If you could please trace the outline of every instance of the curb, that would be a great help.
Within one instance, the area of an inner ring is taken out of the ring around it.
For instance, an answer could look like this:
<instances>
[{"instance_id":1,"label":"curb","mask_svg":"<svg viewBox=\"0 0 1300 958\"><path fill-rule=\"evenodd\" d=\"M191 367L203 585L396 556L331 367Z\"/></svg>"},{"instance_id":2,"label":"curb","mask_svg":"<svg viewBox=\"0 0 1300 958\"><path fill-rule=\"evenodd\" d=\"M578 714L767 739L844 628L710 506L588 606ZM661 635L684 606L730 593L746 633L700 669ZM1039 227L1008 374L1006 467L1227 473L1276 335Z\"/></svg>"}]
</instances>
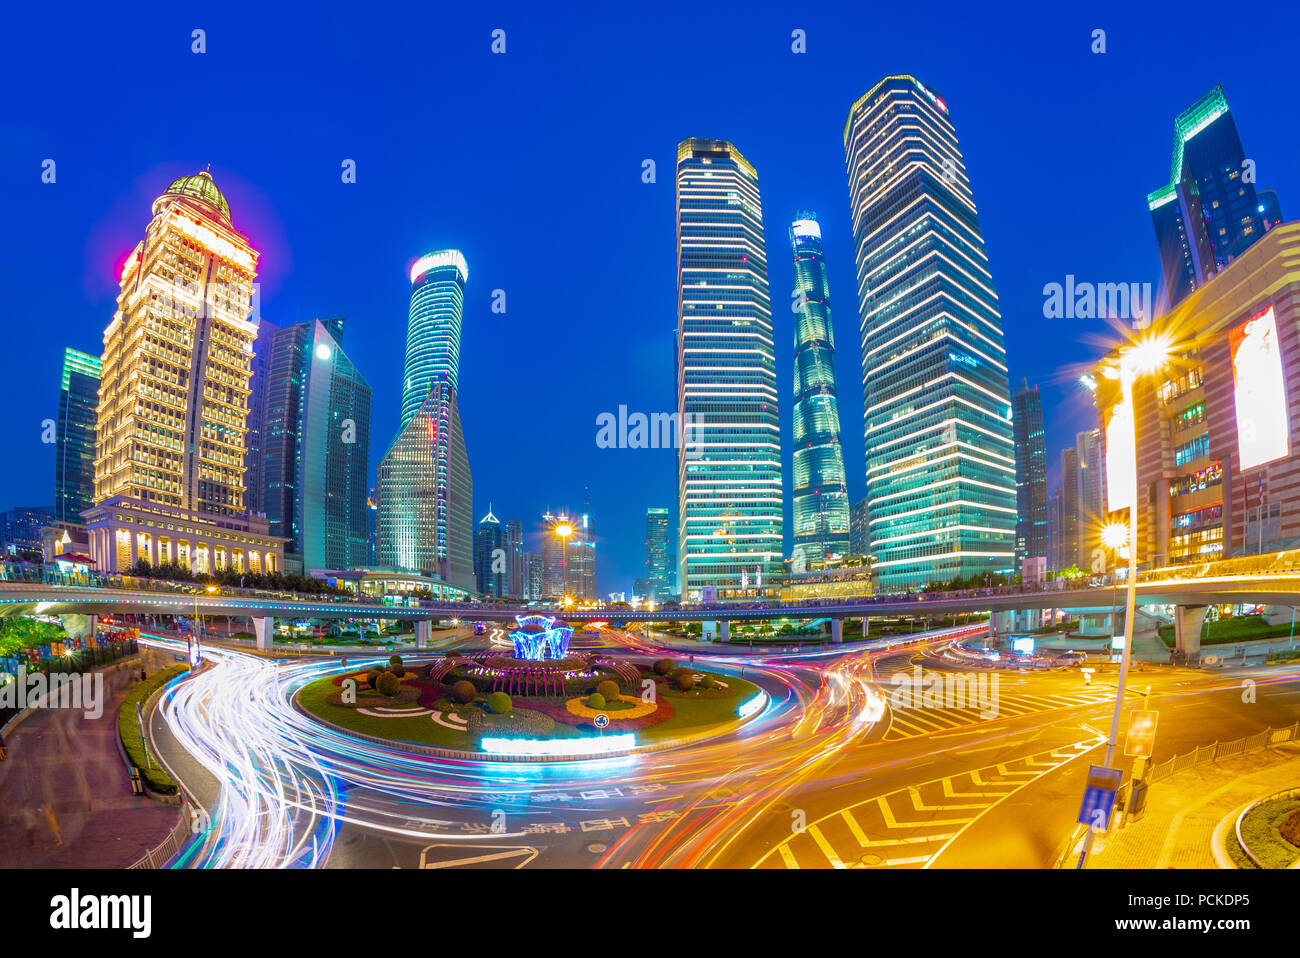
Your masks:
<instances>
[{"instance_id":1,"label":"curb","mask_svg":"<svg viewBox=\"0 0 1300 958\"><path fill-rule=\"evenodd\" d=\"M1210 844L1213 856L1218 867L1227 870L1239 870L1239 866L1235 863L1227 850L1227 836L1230 831L1234 832L1233 838L1235 842L1235 824L1240 815L1246 811L1254 803L1254 799L1235 808L1223 817L1212 832Z\"/></svg>"}]
</instances>

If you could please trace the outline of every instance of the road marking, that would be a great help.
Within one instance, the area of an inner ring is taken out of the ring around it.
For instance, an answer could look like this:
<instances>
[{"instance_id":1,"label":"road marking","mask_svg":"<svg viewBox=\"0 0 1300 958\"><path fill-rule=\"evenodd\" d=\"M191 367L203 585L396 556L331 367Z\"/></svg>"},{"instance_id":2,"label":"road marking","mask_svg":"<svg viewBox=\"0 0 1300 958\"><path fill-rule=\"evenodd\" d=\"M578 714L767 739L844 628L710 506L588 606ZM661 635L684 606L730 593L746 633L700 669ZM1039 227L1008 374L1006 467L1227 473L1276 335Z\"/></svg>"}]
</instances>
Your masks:
<instances>
[{"instance_id":1,"label":"road marking","mask_svg":"<svg viewBox=\"0 0 1300 958\"><path fill-rule=\"evenodd\" d=\"M815 824L807 828L807 832L813 839L834 868L839 869L844 869L845 865L821 831Z\"/></svg>"}]
</instances>

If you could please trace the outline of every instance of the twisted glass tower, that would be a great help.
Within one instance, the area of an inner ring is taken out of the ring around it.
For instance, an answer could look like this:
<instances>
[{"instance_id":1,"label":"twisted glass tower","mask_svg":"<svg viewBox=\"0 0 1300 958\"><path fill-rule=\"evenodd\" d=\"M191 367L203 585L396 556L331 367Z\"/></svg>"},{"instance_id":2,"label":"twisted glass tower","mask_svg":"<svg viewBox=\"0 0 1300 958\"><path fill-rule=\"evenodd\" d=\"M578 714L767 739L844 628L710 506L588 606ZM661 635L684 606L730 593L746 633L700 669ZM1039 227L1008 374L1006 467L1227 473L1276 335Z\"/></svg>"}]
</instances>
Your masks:
<instances>
[{"instance_id":1,"label":"twisted glass tower","mask_svg":"<svg viewBox=\"0 0 1300 958\"><path fill-rule=\"evenodd\" d=\"M851 106L844 133L856 258L863 374L865 455L869 508L869 545L882 588L895 591L1013 570L1017 505L1008 377L1000 314L968 177L945 100L912 76L890 76L881 81Z\"/></svg>"},{"instance_id":2,"label":"twisted glass tower","mask_svg":"<svg viewBox=\"0 0 1300 958\"><path fill-rule=\"evenodd\" d=\"M793 555L795 568L806 567L806 562L849 553L850 520L836 388L832 316L820 227L814 212L800 211L789 229L793 253L793 308L795 333L793 431Z\"/></svg>"},{"instance_id":3,"label":"twisted glass tower","mask_svg":"<svg viewBox=\"0 0 1300 958\"><path fill-rule=\"evenodd\" d=\"M403 385L401 425L405 426L420 408L435 381L445 381L457 390L464 290L467 279L467 262L459 250L438 250L420 258L411 269L412 289L410 299Z\"/></svg>"},{"instance_id":4,"label":"twisted glass tower","mask_svg":"<svg viewBox=\"0 0 1300 958\"><path fill-rule=\"evenodd\" d=\"M679 450L678 579L684 599L701 597L708 588L720 598L770 579L781 563L783 506L780 433L771 310L758 179L755 169L730 142L690 138L679 143L676 173L678 312L678 413L689 435Z\"/></svg>"}]
</instances>

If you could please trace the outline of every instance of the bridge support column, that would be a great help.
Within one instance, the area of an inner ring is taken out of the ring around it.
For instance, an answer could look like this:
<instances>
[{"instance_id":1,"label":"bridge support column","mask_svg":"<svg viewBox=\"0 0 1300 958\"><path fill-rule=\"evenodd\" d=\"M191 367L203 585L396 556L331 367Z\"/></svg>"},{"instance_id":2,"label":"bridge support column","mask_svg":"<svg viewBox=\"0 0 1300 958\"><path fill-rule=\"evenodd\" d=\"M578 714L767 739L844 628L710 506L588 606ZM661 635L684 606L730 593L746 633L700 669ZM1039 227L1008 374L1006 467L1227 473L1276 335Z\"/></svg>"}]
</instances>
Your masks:
<instances>
[{"instance_id":1,"label":"bridge support column","mask_svg":"<svg viewBox=\"0 0 1300 958\"><path fill-rule=\"evenodd\" d=\"M93 615L70 614L59 616L66 635L70 638L87 638L96 634L96 625L97 617Z\"/></svg>"},{"instance_id":2,"label":"bridge support column","mask_svg":"<svg viewBox=\"0 0 1300 958\"><path fill-rule=\"evenodd\" d=\"M843 640L842 631L842 620L838 618L831 619L831 644L842 644Z\"/></svg>"},{"instance_id":3,"label":"bridge support column","mask_svg":"<svg viewBox=\"0 0 1300 958\"><path fill-rule=\"evenodd\" d=\"M274 616L256 616L251 618L255 636L255 646L258 650L269 651L273 649L274 631Z\"/></svg>"},{"instance_id":4,"label":"bridge support column","mask_svg":"<svg viewBox=\"0 0 1300 958\"><path fill-rule=\"evenodd\" d=\"M432 620L417 620L415 623L415 643L417 648L422 649L427 647L430 641L432 629Z\"/></svg>"},{"instance_id":5,"label":"bridge support column","mask_svg":"<svg viewBox=\"0 0 1300 958\"><path fill-rule=\"evenodd\" d=\"M730 624L729 620L723 620L718 623L718 641L722 643L729 643L730 633Z\"/></svg>"},{"instance_id":6,"label":"bridge support column","mask_svg":"<svg viewBox=\"0 0 1300 958\"><path fill-rule=\"evenodd\" d=\"M1199 654L1201 650L1201 633L1207 609L1207 606L1176 606L1174 611L1175 645L1177 650L1190 656Z\"/></svg>"},{"instance_id":7,"label":"bridge support column","mask_svg":"<svg viewBox=\"0 0 1300 958\"><path fill-rule=\"evenodd\" d=\"M864 640L869 636L869 617L864 616L862 619L862 636Z\"/></svg>"}]
</instances>

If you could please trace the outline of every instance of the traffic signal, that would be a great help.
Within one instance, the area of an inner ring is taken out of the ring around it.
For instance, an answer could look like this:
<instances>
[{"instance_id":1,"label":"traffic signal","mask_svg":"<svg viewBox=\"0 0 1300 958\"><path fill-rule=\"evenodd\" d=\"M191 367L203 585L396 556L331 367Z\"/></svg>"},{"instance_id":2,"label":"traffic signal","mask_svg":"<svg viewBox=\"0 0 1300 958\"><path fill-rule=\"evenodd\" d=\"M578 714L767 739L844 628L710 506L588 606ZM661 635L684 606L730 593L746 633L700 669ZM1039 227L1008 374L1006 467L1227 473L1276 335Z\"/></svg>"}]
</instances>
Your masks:
<instances>
[{"instance_id":1,"label":"traffic signal","mask_svg":"<svg viewBox=\"0 0 1300 958\"><path fill-rule=\"evenodd\" d=\"M1149 759L1152 755L1158 716L1158 710L1133 710L1131 714L1124 752L1126 756Z\"/></svg>"}]
</instances>

